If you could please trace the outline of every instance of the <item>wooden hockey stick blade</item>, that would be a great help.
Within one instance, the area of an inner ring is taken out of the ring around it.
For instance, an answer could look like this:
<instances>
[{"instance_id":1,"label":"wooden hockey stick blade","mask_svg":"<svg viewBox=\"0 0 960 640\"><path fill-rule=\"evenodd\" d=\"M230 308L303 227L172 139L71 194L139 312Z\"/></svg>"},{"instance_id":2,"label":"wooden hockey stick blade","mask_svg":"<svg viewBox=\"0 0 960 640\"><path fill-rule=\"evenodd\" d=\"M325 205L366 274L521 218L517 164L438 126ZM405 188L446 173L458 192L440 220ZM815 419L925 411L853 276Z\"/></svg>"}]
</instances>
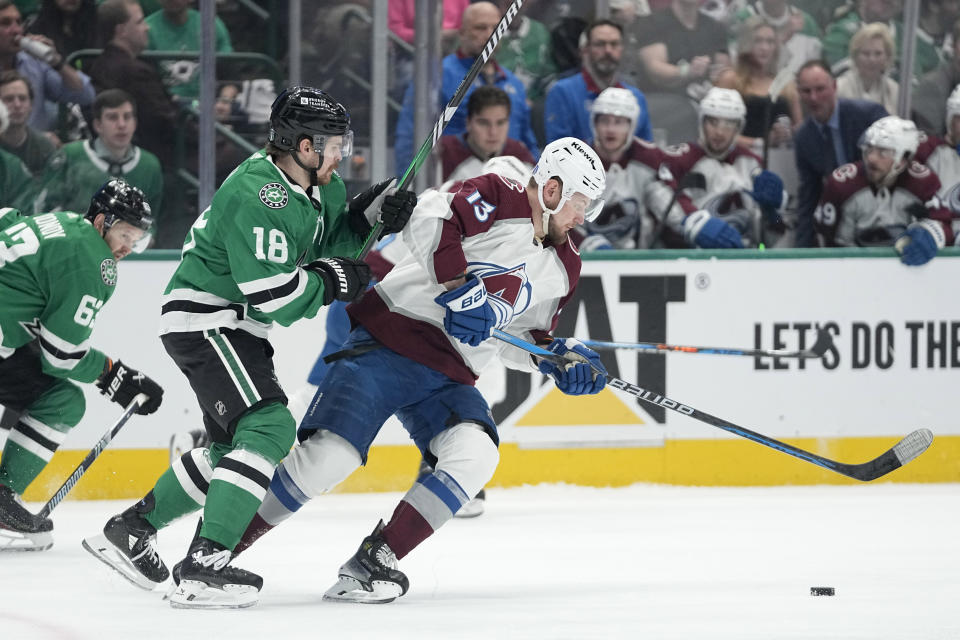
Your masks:
<instances>
[{"instance_id":1,"label":"wooden hockey stick blade","mask_svg":"<svg viewBox=\"0 0 960 640\"><path fill-rule=\"evenodd\" d=\"M816 465L847 477L866 482L879 478L913 460L929 447L934 436L927 428L914 431L885 453L871 461L860 464L848 464L832 460L735 424L731 422L607 374L603 374L609 386L634 396L645 402L656 405L718 428ZM494 328L492 336L560 366L565 366L571 362L567 359L501 330ZM601 373L597 368L593 367L597 373Z\"/></svg>"}]
</instances>

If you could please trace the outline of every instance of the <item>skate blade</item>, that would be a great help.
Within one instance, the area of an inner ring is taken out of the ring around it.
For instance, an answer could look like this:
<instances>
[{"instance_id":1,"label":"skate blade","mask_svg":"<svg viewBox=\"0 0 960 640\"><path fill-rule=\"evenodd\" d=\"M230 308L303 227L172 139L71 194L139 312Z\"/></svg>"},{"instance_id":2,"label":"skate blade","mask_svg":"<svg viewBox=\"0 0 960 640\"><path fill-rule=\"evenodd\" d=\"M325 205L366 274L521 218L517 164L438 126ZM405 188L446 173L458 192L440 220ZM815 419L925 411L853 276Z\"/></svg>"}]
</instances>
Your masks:
<instances>
[{"instance_id":1,"label":"skate blade","mask_svg":"<svg viewBox=\"0 0 960 640\"><path fill-rule=\"evenodd\" d=\"M391 602L402 594L401 587L395 583L383 581L372 581L372 590L367 589L364 584L355 578L347 576L340 576L337 583L325 592L323 599L328 601L349 602L365 604L381 604Z\"/></svg>"},{"instance_id":2,"label":"skate blade","mask_svg":"<svg viewBox=\"0 0 960 640\"><path fill-rule=\"evenodd\" d=\"M187 609L233 609L250 607L258 602L259 591L250 585L225 584L222 589L211 586L201 581L187 580L181 580L180 584L169 593L170 606L174 608Z\"/></svg>"},{"instance_id":3,"label":"skate blade","mask_svg":"<svg viewBox=\"0 0 960 640\"><path fill-rule=\"evenodd\" d=\"M460 518L471 518L479 516L483 514L485 510L484 500L475 498L462 505L460 509L456 513L453 517Z\"/></svg>"},{"instance_id":4,"label":"skate blade","mask_svg":"<svg viewBox=\"0 0 960 640\"><path fill-rule=\"evenodd\" d=\"M112 544L103 534L82 540L82 546L91 554L113 569L132 584L144 590L151 591L163 582L155 582L144 576L130 563L129 559Z\"/></svg>"},{"instance_id":5,"label":"skate blade","mask_svg":"<svg viewBox=\"0 0 960 640\"><path fill-rule=\"evenodd\" d=\"M0 552L25 552L44 551L50 549L53 545L53 537L52 532L28 533L16 531L4 528L0 528Z\"/></svg>"}]
</instances>

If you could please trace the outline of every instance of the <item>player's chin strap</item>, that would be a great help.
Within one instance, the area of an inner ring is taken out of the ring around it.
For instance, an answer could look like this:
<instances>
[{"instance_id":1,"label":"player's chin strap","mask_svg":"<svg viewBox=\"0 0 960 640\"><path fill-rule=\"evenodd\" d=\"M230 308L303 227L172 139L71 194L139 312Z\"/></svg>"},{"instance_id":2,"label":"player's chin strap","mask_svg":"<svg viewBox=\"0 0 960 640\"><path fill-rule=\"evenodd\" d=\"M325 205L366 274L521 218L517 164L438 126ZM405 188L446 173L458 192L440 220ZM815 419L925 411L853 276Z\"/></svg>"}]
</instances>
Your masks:
<instances>
[{"instance_id":1,"label":"player's chin strap","mask_svg":"<svg viewBox=\"0 0 960 640\"><path fill-rule=\"evenodd\" d=\"M550 217L562 209L569 197L570 196L563 196L561 190L561 199L557 206L553 209L548 208L545 204L543 198L543 185L538 184L537 189L538 201L543 210L542 217L542 230L543 236L539 240L545 239L549 234L549 221Z\"/></svg>"},{"instance_id":2,"label":"player's chin strap","mask_svg":"<svg viewBox=\"0 0 960 640\"><path fill-rule=\"evenodd\" d=\"M306 171L309 177L311 187L315 187L318 186L318 172L321 167L311 168L300 161L298 149L290 150L290 152L296 164ZM322 164L322 157L321 159L321 166Z\"/></svg>"}]
</instances>

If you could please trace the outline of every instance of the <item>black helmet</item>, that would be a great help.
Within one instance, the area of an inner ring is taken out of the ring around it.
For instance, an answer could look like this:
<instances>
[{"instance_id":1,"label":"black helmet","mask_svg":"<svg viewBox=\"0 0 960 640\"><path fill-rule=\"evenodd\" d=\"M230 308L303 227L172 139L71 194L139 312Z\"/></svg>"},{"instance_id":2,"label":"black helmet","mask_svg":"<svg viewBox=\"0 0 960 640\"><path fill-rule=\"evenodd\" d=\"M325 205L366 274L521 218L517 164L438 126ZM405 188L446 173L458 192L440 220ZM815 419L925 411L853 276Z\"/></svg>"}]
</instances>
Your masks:
<instances>
[{"instance_id":1,"label":"black helmet","mask_svg":"<svg viewBox=\"0 0 960 640\"><path fill-rule=\"evenodd\" d=\"M313 138L333 135L344 136L350 132L350 117L345 108L324 91L312 87L302 86L295 86L283 90L274 101L271 107L269 141L277 148L284 151L294 151L303 136Z\"/></svg>"},{"instance_id":2,"label":"black helmet","mask_svg":"<svg viewBox=\"0 0 960 640\"><path fill-rule=\"evenodd\" d=\"M144 231L144 235L133 249L138 253L149 244L151 234L150 230L154 223L151 209L142 191L120 178L112 178L103 184L93 196L85 218L92 222L98 214L105 214L104 233L117 221L122 221Z\"/></svg>"}]
</instances>

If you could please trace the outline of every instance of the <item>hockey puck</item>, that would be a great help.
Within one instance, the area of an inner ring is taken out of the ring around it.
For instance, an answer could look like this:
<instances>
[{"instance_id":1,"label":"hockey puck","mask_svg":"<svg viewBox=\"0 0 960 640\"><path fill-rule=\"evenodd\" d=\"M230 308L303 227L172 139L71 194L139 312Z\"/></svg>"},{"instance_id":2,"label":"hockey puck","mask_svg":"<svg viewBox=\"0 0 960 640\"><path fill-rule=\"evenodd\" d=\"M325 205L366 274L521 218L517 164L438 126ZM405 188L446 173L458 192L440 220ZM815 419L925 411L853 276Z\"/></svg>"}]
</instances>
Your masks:
<instances>
[{"instance_id":1,"label":"hockey puck","mask_svg":"<svg viewBox=\"0 0 960 640\"><path fill-rule=\"evenodd\" d=\"M835 596L835 588L831 587L810 587L810 594L813 596Z\"/></svg>"}]
</instances>

